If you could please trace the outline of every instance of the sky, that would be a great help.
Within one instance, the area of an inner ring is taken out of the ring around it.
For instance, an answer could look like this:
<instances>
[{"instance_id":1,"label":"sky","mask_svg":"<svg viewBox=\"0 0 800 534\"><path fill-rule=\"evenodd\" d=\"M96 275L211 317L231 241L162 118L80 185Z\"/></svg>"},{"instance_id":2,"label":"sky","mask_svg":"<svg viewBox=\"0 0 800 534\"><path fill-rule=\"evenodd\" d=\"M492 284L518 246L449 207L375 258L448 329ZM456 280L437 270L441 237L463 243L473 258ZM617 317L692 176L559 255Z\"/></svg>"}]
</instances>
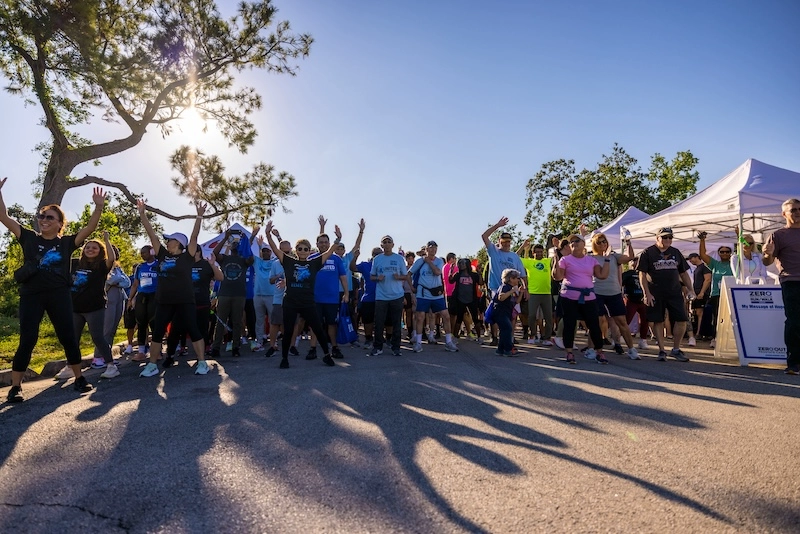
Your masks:
<instances>
[{"instance_id":1,"label":"sky","mask_svg":"<svg viewBox=\"0 0 800 534\"><path fill-rule=\"evenodd\" d=\"M689 150L699 159L700 191L751 158L800 172L800 3L793 0L656 1L620 0L571 2L439 0L397 2L356 0L274 0L280 20L289 20L295 32L310 33L316 41L294 77L247 70L238 82L255 87L264 99L264 107L252 117L260 136L246 155L229 148L212 126L206 135L193 128L164 139L153 127L137 147L103 160L99 167L86 163L74 172L125 182L132 191L144 193L152 205L173 213L193 213L191 206L172 189L168 155L182 143L221 157L230 175L241 175L262 160L296 176L298 193L273 220L285 239L316 238L320 214L328 218L328 233L339 224L346 247L352 246L360 217L367 223L361 250L369 251L387 233L405 250L416 249L431 239L439 243L439 254L473 255L482 247L481 232L505 215L524 233L526 183L548 160L574 159L577 169L594 168L617 142L646 169L653 153L672 158L678 151ZM2 176L10 177L2 192L7 203L35 208L30 186L40 162L32 147L47 138L39 109L6 92L0 93ZM80 132L97 143L124 136L122 128L98 121ZM90 187L68 191L62 206L74 218L91 199ZM192 224L161 220L167 231L189 232ZM231 15L235 2L222 1L220 11ZM203 230L201 241L216 234Z\"/></svg>"}]
</instances>

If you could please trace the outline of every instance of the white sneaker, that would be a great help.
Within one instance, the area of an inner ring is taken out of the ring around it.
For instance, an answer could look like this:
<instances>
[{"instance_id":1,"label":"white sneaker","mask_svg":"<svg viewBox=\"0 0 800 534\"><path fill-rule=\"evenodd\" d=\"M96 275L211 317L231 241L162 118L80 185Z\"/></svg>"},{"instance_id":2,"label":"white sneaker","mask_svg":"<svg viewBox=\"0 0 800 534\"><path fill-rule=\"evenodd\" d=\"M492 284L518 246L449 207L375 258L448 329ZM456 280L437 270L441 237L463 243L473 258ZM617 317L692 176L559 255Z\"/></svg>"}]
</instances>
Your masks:
<instances>
[{"instance_id":1,"label":"white sneaker","mask_svg":"<svg viewBox=\"0 0 800 534\"><path fill-rule=\"evenodd\" d=\"M716 344L715 338L710 341L710 348L715 348Z\"/></svg>"},{"instance_id":2,"label":"white sneaker","mask_svg":"<svg viewBox=\"0 0 800 534\"><path fill-rule=\"evenodd\" d=\"M250 344L250 350L253 352L259 352L259 351L263 350L263 345L259 343L256 341L251 341Z\"/></svg>"},{"instance_id":3,"label":"white sneaker","mask_svg":"<svg viewBox=\"0 0 800 534\"><path fill-rule=\"evenodd\" d=\"M628 356L631 360L641 360L641 358L638 353L638 351L634 348L629 348L627 352Z\"/></svg>"},{"instance_id":4,"label":"white sneaker","mask_svg":"<svg viewBox=\"0 0 800 534\"><path fill-rule=\"evenodd\" d=\"M527 340L527 344L531 344L531 345L539 343L537 338L528 338Z\"/></svg>"},{"instance_id":5,"label":"white sneaker","mask_svg":"<svg viewBox=\"0 0 800 534\"><path fill-rule=\"evenodd\" d=\"M413 347L413 352L418 353L424 351L420 342L416 342Z\"/></svg>"},{"instance_id":6,"label":"white sneaker","mask_svg":"<svg viewBox=\"0 0 800 534\"><path fill-rule=\"evenodd\" d=\"M139 376L142 377L150 377L155 376L159 374L159 370L157 364L150 362L144 368L141 372Z\"/></svg>"},{"instance_id":7,"label":"white sneaker","mask_svg":"<svg viewBox=\"0 0 800 534\"><path fill-rule=\"evenodd\" d=\"M109 364L106 369L100 376L101 378L110 379L119 376L120 372L115 364Z\"/></svg>"},{"instance_id":8,"label":"white sneaker","mask_svg":"<svg viewBox=\"0 0 800 534\"><path fill-rule=\"evenodd\" d=\"M445 343L445 350L449 352L458 352L458 348L455 344L455 343L451 341Z\"/></svg>"},{"instance_id":9,"label":"white sneaker","mask_svg":"<svg viewBox=\"0 0 800 534\"><path fill-rule=\"evenodd\" d=\"M433 333L428 333L427 338L429 344L435 344L437 343Z\"/></svg>"},{"instance_id":10,"label":"white sneaker","mask_svg":"<svg viewBox=\"0 0 800 534\"><path fill-rule=\"evenodd\" d=\"M696 346L696 338L693 336L689 338L687 345L692 347Z\"/></svg>"},{"instance_id":11,"label":"white sneaker","mask_svg":"<svg viewBox=\"0 0 800 534\"><path fill-rule=\"evenodd\" d=\"M647 349L650 347L645 339L640 339L638 343L638 348L641 349Z\"/></svg>"},{"instance_id":12,"label":"white sneaker","mask_svg":"<svg viewBox=\"0 0 800 534\"><path fill-rule=\"evenodd\" d=\"M558 348L563 349L565 348L563 340L563 338L557 336L553 338L555 344Z\"/></svg>"},{"instance_id":13,"label":"white sneaker","mask_svg":"<svg viewBox=\"0 0 800 534\"><path fill-rule=\"evenodd\" d=\"M130 344L129 343L125 349L124 354L129 355L131 355L133 351L133 346Z\"/></svg>"},{"instance_id":14,"label":"white sneaker","mask_svg":"<svg viewBox=\"0 0 800 534\"><path fill-rule=\"evenodd\" d=\"M57 379L65 379L74 378L74 372L69 364L68 363L65 367L61 369L61 370L56 376Z\"/></svg>"},{"instance_id":15,"label":"white sneaker","mask_svg":"<svg viewBox=\"0 0 800 534\"><path fill-rule=\"evenodd\" d=\"M587 348L585 352L584 353L584 357L587 359L591 360L595 360L597 359L597 355L596 351L592 348Z\"/></svg>"},{"instance_id":16,"label":"white sneaker","mask_svg":"<svg viewBox=\"0 0 800 534\"><path fill-rule=\"evenodd\" d=\"M209 368L207 362L203 360L198 362L196 366L195 373L197 375L205 375L209 372Z\"/></svg>"},{"instance_id":17,"label":"white sneaker","mask_svg":"<svg viewBox=\"0 0 800 534\"><path fill-rule=\"evenodd\" d=\"M103 358L93 358L91 365L92 370L93 369L103 369L107 366Z\"/></svg>"},{"instance_id":18,"label":"white sneaker","mask_svg":"<svg viewBox=\"0 0 800 534\"><path fill-rule=\"evenodd\" d=\"M542 340L541 342L541 346L547 347L551 347L553 346L553 342L549 340Z\"/></svg>"}]
</instances>

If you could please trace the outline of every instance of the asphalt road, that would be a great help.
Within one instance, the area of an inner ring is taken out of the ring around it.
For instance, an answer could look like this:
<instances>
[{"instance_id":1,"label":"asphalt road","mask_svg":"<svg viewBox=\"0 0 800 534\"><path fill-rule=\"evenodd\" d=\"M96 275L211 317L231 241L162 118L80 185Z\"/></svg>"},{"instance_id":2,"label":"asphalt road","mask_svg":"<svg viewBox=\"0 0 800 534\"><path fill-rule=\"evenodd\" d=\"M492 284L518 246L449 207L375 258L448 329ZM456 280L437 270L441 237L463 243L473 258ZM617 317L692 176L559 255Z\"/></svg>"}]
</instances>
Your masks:
<instances>
[{"instance_id":1,"label":"asphalt road","mask_svg":"<svg viewBox=\"0 0 800 534\"><path fill-rule=\"evenodd\" d=\"M657 362L649 350L639 362L611 354L608 367L584 360L568 367L559 350L527 347L519 358L494 357L493 350L462 339L459 353L446 353L441 344L414 355L405 344L402 356L367 357L363 350L348 348L335 368L294 356L290 370L278 370L279 359L243 351L241 359L223 355L207 376L194 376L186 360L155 378L138 378L139 364L124 361L120 378L99 381L100 370L86 372L96 391L80 397L68 381L42 380L24 384L26 403L0 406L0 530L11 532L665 532L800 532L800 477L796 476L800 381L779 371L705 360Z\"/></svg>"}]
</instances>

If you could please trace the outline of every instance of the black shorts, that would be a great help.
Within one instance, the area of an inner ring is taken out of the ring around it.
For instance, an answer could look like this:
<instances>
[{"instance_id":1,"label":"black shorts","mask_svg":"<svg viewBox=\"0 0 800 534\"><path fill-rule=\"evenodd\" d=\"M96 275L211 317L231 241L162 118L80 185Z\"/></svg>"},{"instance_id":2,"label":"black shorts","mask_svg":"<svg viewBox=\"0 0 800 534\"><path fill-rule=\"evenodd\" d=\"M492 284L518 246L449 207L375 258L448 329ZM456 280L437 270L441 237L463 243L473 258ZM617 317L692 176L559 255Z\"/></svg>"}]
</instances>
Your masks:
<instances>
[{"instance_id":1,"label":"black shorts","mask_svg":"<svg viewBox=\"0 0 800 534\"><path fill-rule=\"evenodd\" d=\"M319 318L323 325L335 325L339 310L339 304L329 303L316 303L316 310Z\"/></svg>"},{"instance_id":2,"label":"black shorts","mask_svg":"<svg viewBox=\"0 0 800 534\"><path fill-rule=\"evenodd\" d=\"M127 306L123 314L123 324L125 329L131 329L136 328L137 324L135 314L135 309L128 309Z\"/></svg>"},{"instance_id":3,"label":"black shorts","mask_svg":"<svg viewBox=\"0 0 800 534\"><path fill-rule=\"evenodd\" d=\"M621 293L619 294L610 296L606 295L595 294L599 315L609 317L625 316L626 312L625 305Z\"/></svg>"},{"instance_id":4,"label":"black shorts","mask_svg":"<svg viewBox=\"0 0 800 534\"><path fill-rule=\"evenodd\" d=\"M688 320L685 302L682 293L668 296L654 295L655 301L652 307L647 306L647 318L649 323L661 323L665 321L665 312L669 312L670 322L684 322Z\"/></svg>"},{"instance_id":5,"label":"black shorts","mask_svg":"<svg viewBox=\"0 0 800 534\"><path fill-rule=\"evenodd\" d=\"M410 293L404 293L404 300L403 309L405 310L409 310L413 309L413 305L412 294Z\"/></svg>"},{"instance_id":6,"label":"black shorts","mask_svg":"<svg viewBox=\"0 0 800 534\"><path fill-rule=\"evenodd\" d=\"M363 324L373 324L375 320L375 301L369 302L361 302L360 317Z\"/></svg>"}]
</instances>

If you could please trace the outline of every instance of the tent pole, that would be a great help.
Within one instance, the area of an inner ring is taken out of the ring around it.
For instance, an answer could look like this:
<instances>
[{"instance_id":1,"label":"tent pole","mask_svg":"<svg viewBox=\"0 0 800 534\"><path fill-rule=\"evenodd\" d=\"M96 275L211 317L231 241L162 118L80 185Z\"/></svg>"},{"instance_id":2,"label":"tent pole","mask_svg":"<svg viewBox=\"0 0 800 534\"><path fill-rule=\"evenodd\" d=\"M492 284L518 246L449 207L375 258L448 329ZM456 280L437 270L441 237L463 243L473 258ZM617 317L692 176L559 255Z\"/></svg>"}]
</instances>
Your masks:
<instances>
[{"instance_id":1,"label":"tent pole","mask_svg":"<svg viewBox=\"0 0 800 534\"><path fill-rule=\"evenodd\" d=\"M737 237L736 235L737 247L737 255L738 271L739 275L737 278L737 283L744 283L743 258L743 254L742 237L744 233L743 220L743 215L740 210L739 217L739 229Z\"/></svg>"}]
</instances>

